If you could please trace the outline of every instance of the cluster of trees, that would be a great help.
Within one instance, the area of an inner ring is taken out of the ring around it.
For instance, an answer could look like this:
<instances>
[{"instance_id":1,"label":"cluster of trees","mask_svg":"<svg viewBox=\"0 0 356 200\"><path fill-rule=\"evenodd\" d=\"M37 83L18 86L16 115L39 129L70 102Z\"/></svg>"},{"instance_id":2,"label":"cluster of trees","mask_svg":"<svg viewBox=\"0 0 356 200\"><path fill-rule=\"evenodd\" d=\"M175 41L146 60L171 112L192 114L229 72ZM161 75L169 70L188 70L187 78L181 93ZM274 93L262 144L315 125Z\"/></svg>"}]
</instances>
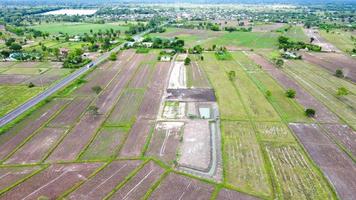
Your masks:
<instances>
[{"instance_id":1,"label":"cluster of trees","mask_svg":"<svg viewBox=\"0 0 356 200\"><path fill-rule=\"evenodd\" d=\"M164 49L165 48L174 49L176 53L177 52L184 52L184 40L179 39L176 37L172 39L166 39L157 37L155 38L147 37L142 41L145 42L152 42L152 48Z\"/></svg>"},{"instance_id":2,"label":"cluster of trees","mask_svg":"<svg viewBox=\"0 0 356 200\"><path fill-rule=\"evenodd\" d=\"M311 51L321 52L321 47L317 45L305 43L300 41L296 42L291 40L287 37L283 36L279 36L278 40L279 46L280 49L284 49L285 51L290 50L294 50L307 49Z\"/></svg>"},{"instance_id":3,"label":"cluster of trees","mask_svg":"<svg viewBox=\"0 0 356 200\"><path fill-rule=\"evenodd\" d=\"M79 68L90 62L90 59L84 59L82 56L83 52L84 53L82 49L75 49L75 50L70 52L64 61L63 66L65 68Z\"/></svg>"},{"instance_id":4,"label":"cluster of trees","mask_svg":"<svg viewBox=\"0 0 356 200\"><path fill-rule=\"evenodd\" d=\"M245 28L245 27L240 28L234 27L225 27L225 31L232 32L250 32L252 31L252 27Z\"/></svg>"}]
</instances>

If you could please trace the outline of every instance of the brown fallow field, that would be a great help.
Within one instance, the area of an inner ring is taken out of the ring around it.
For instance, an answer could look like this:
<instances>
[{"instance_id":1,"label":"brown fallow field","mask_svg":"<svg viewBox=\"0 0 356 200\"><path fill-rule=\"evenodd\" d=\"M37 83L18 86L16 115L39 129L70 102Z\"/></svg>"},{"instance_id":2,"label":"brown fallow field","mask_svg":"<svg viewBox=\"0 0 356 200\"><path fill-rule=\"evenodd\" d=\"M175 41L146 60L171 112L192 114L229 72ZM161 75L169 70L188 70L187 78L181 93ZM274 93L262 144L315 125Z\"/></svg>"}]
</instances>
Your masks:
<instances>
[{"instance_id":1,"label":"brown fallow field","mask_svg":"<svg viewBox=\"0 0 356 200\"><path fill-rule=\"evenodd\" d=\"M61 195L64 192L72 187L76 184L85 180L92 173L99 167L103 164L101 163L85 163L79 164L54 164L49 167L43 171L35 175L28 180L16 186L10 191L1 196L0 199L8 200L11 199L21 199L25 200L32 199L38 199L41 197L51 199L55 199Z\"/></svg>"},{"instance_id":2,"label":"brown fallow field","mask_svg":"<svg viewBox=\"0 0 356 200\"><path fill-rule=\"evenodd\" d=\"M36 130L42 126L68 102L64 100L55 100L41 108L33 114L31 118L28 118L12 128L5 133L0 136L0 159L2 160L6 158L6 156L16 149L20 144L24 142L24 140L34 134Z\"/></svg>"},{"instance_id":3,"label":"brown fallow field","mask_svg":"<svg viewBox=\"0 0 356 200\"><path fill-rule=\"evenodd\" d=\"M83 200L93 200L102 199L110 193L118 184L122 183L125 179L132 171L138 167L141 162L132 160L133 161L114 161L112 162L102 170L93 177L87 181L74 191L67 196L68 199L78 200L82 199Z\"/></svg>"}]
</instances>

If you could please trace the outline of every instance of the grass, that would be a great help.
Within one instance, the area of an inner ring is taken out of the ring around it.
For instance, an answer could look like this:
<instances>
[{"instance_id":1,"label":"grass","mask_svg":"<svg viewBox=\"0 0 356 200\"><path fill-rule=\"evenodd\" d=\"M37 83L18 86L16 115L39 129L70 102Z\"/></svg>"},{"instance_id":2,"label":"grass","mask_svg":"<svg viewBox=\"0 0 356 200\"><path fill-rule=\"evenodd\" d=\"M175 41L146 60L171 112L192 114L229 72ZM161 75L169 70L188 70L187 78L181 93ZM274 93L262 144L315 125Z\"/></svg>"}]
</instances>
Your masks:
<instances>
[{"instance_id":1,"label":"grass","mask_svg":"<svg viewBox=\"0 0 356 200\"><path fill-rule=\"evenodd\" d=\"M226 183L234 186L245 192L266 196L271 195L271 187L268 181L268 175L265 169L261 151L254 131L249 122L226 122L222 122L224 143L223 142L224 156L225 158L224 167L226 175Z\"/></svg>"},{"instance_id":2,"label":"grass","mask_svg":"<svg viewBox=\"0 0 356 200\"><path fill-rule=\"evenodd\" d=\"M224 69L221 65L221 63L218 63L213 53L204 53L204 61L199 61L199 65L204 69L211 83L215 90L215 93L217 98L222 119L229 119L242 120L247 118L243 105L235 91L234 85L229 80L228 76Z\"/></svg>"},{"instance_id":3,"label":"grass","mask_svg":"<svg viewBox=\"0 0 356 200\"><path fill-rule=\"evenodd\" d=\"M113 126L126 126L131 127L131 126L134 122L136 118L137 113L142 101L144 94L144 90L140 89L127 89L120 98L115 107L112 113L108 118L106 122L106 125Z\"/></svg>"},{"instance_id":4,"label":"grass","mask_svg":"<svg viewBox=\"0 0 356 200\"><path fill-rule=\"evenodd\" d=\"M310 120L305 116L303 107L294 100L286 97L285 94L285 89L281 87L278 83L263 70L250 59L242 52L234 52L233 55L234 59L238 65L242 66L244 70L249 77L259 89L263 93L274 108L285 121L292 122L307 122ZM271 94L270 96L266 95L268 90Z\"/></svg>"},{"instance_id":5,"label":"grass","mask_svg":"<svg viewBox=\"0 0 356 200\"><path fill-rule=\"evenodd\" d=\"M31 75L36 75L41 74L47 71L49 69L47 68L11 68L7 70L2 73L3 74L14 74Z\"/></svg>"},{"instance_id":6,"label":"grass","mask_svg":"<svg viewBox=\"0 0 356 200\"><path fill-rule=\"evenodd\" d=\"M320 32L321 36L334 45L339 49L343 51L348 53L354 48L356 48L356 44L355 46L356 41L351 39L352 34L355 39L356 37L356 36L349 32L341 30L334 30L327 32L323 30L320 30Z\"/></svg>"},{"instance_id":7,"label":"grass","mask_svg":"<svg viewBox=\"0 0 356 200\"><path fill-rule=\"evenodd\" d=\"M234 32L230 33L227 33L217 38L210 40L201 45L207 48L212 47L213 43L219 46L231 46L247 48L277 48L277 39L279 34L271 32L264 33L260 32Z\"/></svg>"},{"instance_id":8,"label":"grass","mask_svg":"<svg viewBox=\"0 0 356 200\"><path fill-rule=\"evenodd\" d=\"M211 87L207 77L205 73L201 67L193 61L192 61L193 63L189 65L186 66L187 78L187 86L190 88L207 88Z\"/></svg>"},{"instance_id":9,"label":"grass","mask_svg":"<svg viewBox=\"0 0 356 200\"><path fill-rule=\"evenodd\" d=\"M310 42L310 38L308 38L308 37L304 32L302 27L298 26L293 26L289 28L288 31L284 32L283 35L291 39L292 40L298 42L296 41Z\"/></svg>"},{"instance_id":10,"label":"grass","mask_svg":"<svg viewBox=\"0 0 356 200\"><path fill-rule=\"evenodd\" d=\"M138 48L137 50L136 48L136 53L143 54L145 54L149 53L150 49L148 48Z\"/></svg>"},{"instance_id":11,"label":"grass","mask_svg":"<svg viewBox=\"0 0 356 200\"><path fill-rule=\"evenodd\" d=\"M27 86L7 86L4 85L0 86L0 116L3 116L11 111L31 98L38 94L42 91L42 88L38 87L34 87L30 88Z\"/></svg>"},{"instance_id":12,"label":"grass","mask_svg":"<svg viewBox=\"0 0 356 200\"><path fill-rule=\"evenodd\" d=\"M112 23L103 24L83 23L44 23L40 25L31 26L30 28L44 32L52 34L57 34L60 32L65 34L74 35L80 35L86 33L90 33L90 30L93 30L93 32L98 32L99 30L103 31L113 28L111 29L123 31L128 30L128 26L123 26L122 24Z\"/></svg>"},{"instance_id":13,"label":"grass","mask_svg":"<svg viewBox=\"0 0 356 200\"><path fill-rule=\"evenodd\" d=\"M337 78L329 73L325 70L318 67L310 64L303 61L290 61L285 64L283 71L287 73L291 77L302 86L316 98L324 104L332 111L348 124L355 129L356 127L356 113L355 109L356 105L356 86L353 84L345 80ZM337 95L337 90L341 87L346 87L351 93L343 97Z\"/></svg>"},{"instance_id":14,"label":"grass","mask_svg":"<svg viewBox=\"0 0 356 200\"><path fill-rule=\"evenodd\" d=\"M94 140L93 141L79 159L84 160L91 160L108 159L114 156L115 152L118 148L122 141L122 140L126 134L125 131L124 131L119 128L106 127L102 129L101 129Z\"/></svg>"}]
</instances>

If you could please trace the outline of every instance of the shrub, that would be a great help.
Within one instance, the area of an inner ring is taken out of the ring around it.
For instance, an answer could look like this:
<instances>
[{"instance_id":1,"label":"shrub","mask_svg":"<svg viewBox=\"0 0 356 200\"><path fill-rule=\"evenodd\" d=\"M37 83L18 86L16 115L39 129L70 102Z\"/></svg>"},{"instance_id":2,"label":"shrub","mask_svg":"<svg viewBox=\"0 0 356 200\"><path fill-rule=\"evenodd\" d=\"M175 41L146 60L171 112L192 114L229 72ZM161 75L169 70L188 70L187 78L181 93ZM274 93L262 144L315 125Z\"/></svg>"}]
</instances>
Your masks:
<instances>
[{"instance_id":1,"label":"shrub","mask_svg":"<svg viewBox=\"0 0 356 200\"><path fill-rule=\"evenodd\" d=\"M35 87L34 83L30 82L28 85L29 88Z\"/></svg>"},{"instance_id":2,"label":"shrub","mask_svg":"<svg viewBox=\"0 0 356 200\"><path fill-rule=\"evenodd\" d=\"M114 52L110 54L109 59L109 60L113 61L117 60L117 56L115 52Z\"/></svg>"},{"instance_id":3,"label":"shrub","mask_svg":"<svg viewBox=\"0 0 356 200\"><path fill-rule=\"evenodd\" d=\"M231 81L235 80L236 76L236 72L234 71L229 71L228 74L229 80Z\"/></svg>"},{"instance_id":4,"label":"shrub","mask_svg":"<svg viewBox=\"0 0 356 200\"><path fill-rule=\"evenodd\" d=\"M184 64L185 65L189 65L191 62L191 60L188 56L186 59L185 57Z\"/></svg>"},{"instance_id":5,"label":"shrub","mask_svg":"<svg viewBox=\"0 0 356 200\"><path fill-rule=\"evenodd\" d=\"M345 77L344 76L342 69L337 69L335 73L335 76L341 78Z\"/></svg>"},{"instance_id":6,"label":"shrub","mask_svg":"<svg viewBox=\"0 0 356 200\"><path fill-rule=\"evenodd\" d=\"M277 59L276 62L277 67L282 67L284 65L284 61L281 59Z\"/></svg>"},{"instance_id":7,"label":"shrub","mask_svg":"<svg viewBox=\"0 0 356 200\"><path fill-rule=\"evenodd\" d=\"M271 97L272 95L271 91L269 90L267 90L265 94L266 94L267 97Z\"/></svg>"},{"instance_id":8,"label":"shrub","mask_svg":"<svg viewBox=\"0 0 356 200\"><path fill-rule=\"evenodd\" d=\"M296 91L292 89L288 89L285 94L287 94L285 95L289 98L294 98L296 94Z\"/></svg>"},{"instance_id":9,"label":"shrub","mask_svg":"<svg viewBox=\"0 0 356 200\"><path fill-rule=\"evenodd\" d=\"M99 94L102 90L103 89L99 86L93 86L92 89L96 94Z\"/></svg>"},{"instance_id":10,"label":"shrub","mask_svg":"<svg viewBox=\"0 0 356 200\"><path fill-rule=\"evenodd\" d=\"M339 89L338 87L337 94L339 96L345 96L349 94L349 93L348 89L344 87L340 87Z\"/></svg>"},{"instance_id":11,"label":"shrub","mask_svg":"<svg viewBox=\"0 0 356 200\"><path fill-rule=\"evenodd\" d=\"M314 109L309 108L305 110L305 114L309 117L314 117L316 112Z\"/></svg>"}]
</instances>

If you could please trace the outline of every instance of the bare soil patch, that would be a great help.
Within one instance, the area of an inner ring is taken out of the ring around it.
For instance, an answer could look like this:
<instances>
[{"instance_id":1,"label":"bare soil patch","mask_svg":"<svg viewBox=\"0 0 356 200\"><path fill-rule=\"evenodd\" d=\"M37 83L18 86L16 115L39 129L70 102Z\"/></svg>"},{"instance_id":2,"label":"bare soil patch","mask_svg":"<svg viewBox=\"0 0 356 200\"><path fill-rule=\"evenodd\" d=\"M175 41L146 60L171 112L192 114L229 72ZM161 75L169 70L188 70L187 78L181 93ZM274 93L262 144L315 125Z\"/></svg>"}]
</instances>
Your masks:
<instances>
[{"instance_id":1,"label":"bare soil patch","mask_svg":"<svg viewBox=\"0 0 356 200\"><path fill-rule=\"evenodd\" d=\"M186 80L186 68L184 64L184 62L174 62L173 67L171 72L169 81L168 88L173 89L185 88L187 87Z\"/></svg>"},{"instance_id":2,"label":"bare soil patch","mask_svg":"<svg viewBox=\"0 0 356 200\"><path fill-rule=\"evenodd\" d=\"M76 98L59 114L49 123L49 126L54 127L68 127L74 124L75 122L78 118L85 110L89 104L91 100L90 98Z\"/></svg>"},{"instance_id":3,"label":"bare soil patch","mask_svg":"<svg viewBox=\"0 0 356 200\"><path fill-rule=\"evenodd\" d=\"M344 147L355 156L356 154L356 132L346 125L336 124L323 124L323 128L324 126L330 135L336 139L336 140L341 142Z\"/></svg>"},{"instance_id":4,"label":"bare soil patch","mask_svg":"<svg viewBox=\"0 0 356 200\"><path fill-rule=\"evenodd\" d=\"M151 161L144 166L132 179L117 191L116 192L112 197L112 199L126 200L129 199L141 199L152 186L160 177L163 174L164 170L156 164Z\"/></svg>"},{"instance_id":5,"label":"bare soil patch","mask_svg":"<svg viewBox=\"0 0 356 200\"><path fill-rule=\"evenodd\" d=\"M322 67L331 72L329 73L335 74L335 73L337 69L342 69L344 73L345 77L349 78L350 79L354 82L356 82L356 60L343 54L339 53L303 53L302 55L304 60L305 60L311 63Z\"/></svg>"},{"instance_id":6,"label":"bare soil patch","mask_svg":"<svg viewBox=\"0 0 356 200\"><path fill-rule=\"evenodd\" d=\"M42 172L35 175L28 180L20 184L15 187L10 191L1 196L0 199L21 199L25 200L32 199L37 199L40 197L45 197L49 199L56 199L61 194L70 188L77 183L83 181L97 168L101 166L101 163L88 163L84 164L55 164L51 166Z\"/></svg>"},{"instance_id":7,"label":"bare soil patch","mask_svg":"<svg viewBox=\"0 0 356 200\"><path fill-rule=\"evenodd\" d=\"M216 199L219 200L237 200L235 199L242 200L255 200L260 199L252 196L251 196L235 191L226 189L222 189L219 193Z\"/></svg>"},{"instance_id":8,"label":"bare soil patch","mask_svg":"<svg viewBox=\"0 0 356 200\"><path fill-rule=\"evenodd\" d=\"M131 173L134 169L138 167L141 161L115 161L111 163L102 170L92 178L86 182L68 196L68 199L78 200L82 199L83 200L92 200L103 199L107 195Z\"/></svg>"},{"instance_id":9,"label":"bare soil patch","mask_svg":"<svg viewBox=\"0 0 356 200\"><path fill-rule=\"evenodd\" d=\"M4 159L7 155L11 152L28 137L45 123L57 112L68 102L65 100L54 100L54 101L41 108L38 112L34 114L34 118L30 117L23 122L23 124L20 124L11 129L7 132L0 136L1 145L0 146L0 160Z\"/></svg>"},{"instance_id":10,"label":"bare soil patch","mask_svg":"<svg viewBox=\"0 0 356 200\"><path fill-rule=\"evenodd\" d=\"M155 128L149 147L147 154L149 156L154 156L172 165L172 161L176 159L176 155L182 134L181 132L184 124L183 122L158 122Z\"/></svg>"},{"instance_id":11,"label":"bare soil patch","mask_svg":"<svg viewBox=\"0 0 356 200\"><path fill-rule=\"evenodd\" d=\"M356 199L356 168L353 161L332 142L325 135L316 124L297 124L293 123L289 125L314 161L317 163L336 190L338 196L342 199Z\"/></svg>"},{"instance_id":12,"label":"bare soil patch","mask_svg":"<svg viewBox=\"0 0 356 200\"><path fill-rule=\"evenodd\" d=\"M341 52L340 50L336 48L336 47L325 40L320 34L318 30L314 29L303 29L305 33L309 38L313 38L315 39L313 43L314 44L319 46L322 47L322 51L331 52Z\"/></svg>"},{"instance_id":13,"label":"bare soil patch","mask_svg":"<svg viewBox=\"0 0 356 200\"><path fill-rule=\"evenodd\" d=\"M57 128L44 128L38 133L29 141L12 155L9 159L5 161L5 164L18 164L35 163L41 161L41 160L46 154L57 142L64 134L66 130L65 129Z\"/></svg>"},{"instance_id":14,"label":"bare soil patch","mask_svg":"<svg viewBox=\"0 0 356 200\"><path fill-rule=\"evenodd\" d=\"M191 73L191 77L187 80L191 79L191 87L194 88L211 88L209 82L205 73L202 69L202 68L198 66L197 62L193 62L189 68L191 71L188 75Z\"/></svg>"},{"instance_id":15,"label":"bare soil patch","mask_svg":"<svg viewBox=\"0 0 356 200\"><path fill-rule=\"evenodd\" d=\"M338 117L335 114L328 110L328 108L313 97L313 96L306 92L304 88L303 88L293 80L285 74L264 58L262 56L252 53L248 53L248 56L259 65L275 79L279 82L280 85L286 89L294 89L296 92L296 100L302 105L306 108L312 108L316 110L316 114L315 118L321 122L325 122L334 123L339 121Z\"/></svg>"},{"instance_id":16,"label":"bare soil patch","mask_svg":"<svg viewBox=\"0 0 356 200\"><path fill-rule=\"evenodd\" d=\"M183 140L182 144L180 148L180 153L181 155L178 162L180 166L198 170L203 171L207 171L210 169L211 161L211 141L210 126L208 121L204 120L191 120L185 125L184 129Z\"/></svg>"},{"instance_id":17,"label":"bare soil patch","mask_svg":"<svg viewBox=\"0 0 356 200\"><path fill-rule=\"evenodd\" d=\"M26 167L6 167L0 168L0 191L1 191L9 187L13 184L25 178L30 175L36 171L40 170L41 168L37 166L28 166Z\"/></svg>"},{"instance_id":18,"label":"bare soil patch","mask_svg":"<svg viewBox=\"0 0 356 200\"><path fill-rule=\"evenodd\" d=\"M142 148L143 148L145 144L151 130L151 124L150 120L141 118L136 121L136 122L130 131L127 139L120 153L120 157L137 157L141 155Z\"/></svg>"},{"instance_id":19,"label":"bare soil patch","mask_svg":"<svg viewBox=\"0 0 356 200\"><path fill-rule=\"evenodd\" d=\"M10 75L0 74L0 84L10 84L10 85L12 84L17 85L15 84L20 84L31 78L31 76L25 75Z\"/></svg>"},{"instance_id":20,"label":"bare soil patch","mask_svg":"<svg viewBox=\"0 0 356 200\"><path fill-rule=\"evenodd\" d=\"M172 173L170 173L162 182L158 188L151 195L150 199L154 200L177 199L210 199L211 195L214 190L214 186L199 181L194 179Z\"/></svg>"},{"instance_id":21,"label":"bare soil patch","mask_svg":"<svg viewBox=\"0 0 356 200\"><path fill-rule=\"evenodd\" d=\"M216 100L215 93L213 89L200 88L197 88L193 89L167 89L167 95L166 99L169 100L185 101L196 102L215 102Z\"/></svg>"}]
</instances>

